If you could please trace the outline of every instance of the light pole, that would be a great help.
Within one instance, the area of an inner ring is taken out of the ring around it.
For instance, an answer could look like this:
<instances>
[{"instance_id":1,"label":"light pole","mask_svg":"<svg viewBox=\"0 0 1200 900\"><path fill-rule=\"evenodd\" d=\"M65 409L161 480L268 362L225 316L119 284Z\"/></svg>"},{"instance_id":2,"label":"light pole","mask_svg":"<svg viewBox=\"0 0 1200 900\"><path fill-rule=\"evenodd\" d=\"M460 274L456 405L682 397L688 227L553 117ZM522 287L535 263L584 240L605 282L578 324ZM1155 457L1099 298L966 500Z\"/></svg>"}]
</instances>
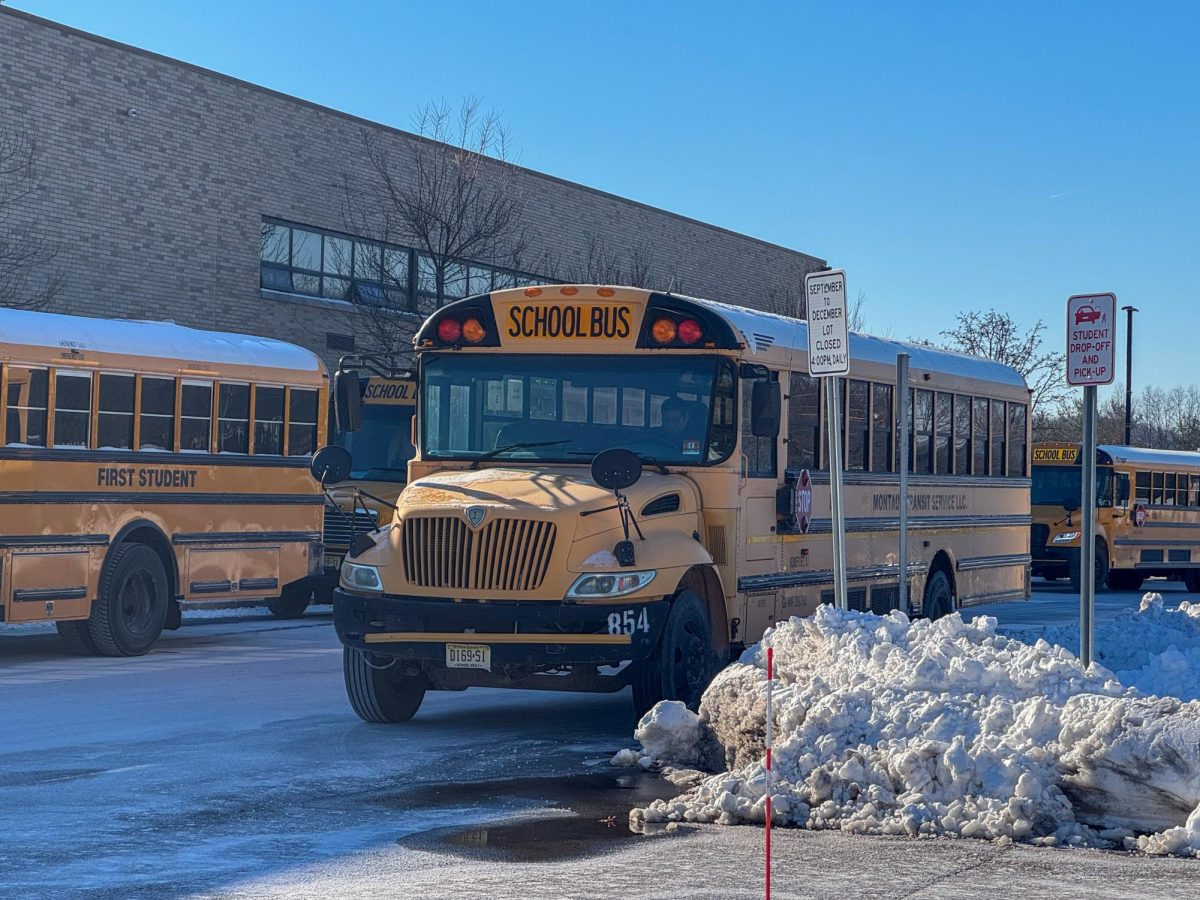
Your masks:
<instances>
[{"instance_id":1,"label":"light pole","mask_svg":"<svg viewBox=\"0 0 1200 900\"><path fill-rule=\"evenodd\" d=\"M1140 310L1131 305L1126 305L1121 308L1127 312L1126 361L1126 390L1125 403L1124 442L1126 446L1132 445L1132 349L1133 327L1133 315Z\"/></svg>"}]
</instances>

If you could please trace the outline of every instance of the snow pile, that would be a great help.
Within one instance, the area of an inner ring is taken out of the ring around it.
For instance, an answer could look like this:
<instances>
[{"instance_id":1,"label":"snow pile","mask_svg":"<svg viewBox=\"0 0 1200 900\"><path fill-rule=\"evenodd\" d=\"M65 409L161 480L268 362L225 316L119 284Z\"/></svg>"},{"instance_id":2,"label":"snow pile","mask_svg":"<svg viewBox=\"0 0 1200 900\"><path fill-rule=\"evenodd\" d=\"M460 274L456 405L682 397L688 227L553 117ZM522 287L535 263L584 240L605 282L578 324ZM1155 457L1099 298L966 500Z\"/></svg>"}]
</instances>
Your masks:
<instances>
[{"instance_id":1,"label":"snow pile","mask_svg":"<svg viewBox=\"0 0 1200 900\"><path fill-rule=\"evenodd\" d=\"M966 623L956 614L934 622L909 620L898 611L885 618L823 606L811 618L786 621L766 636L776 652L774 821L803 827L892 835L952 835L996 840L1130 848L1161 853L1200 853L1200 704L1138 695L1100 665L1086 671L1071 653L1040 640L1031 646L996 633L995 619L982 617ZM638 730L647 754L667 763L688 764L717 757L726 767L677 799L657 802L630 814L635 830L658 830L667 822L762 823L764 816L765 653L759 644L717 676L703 698L699 716L663 703L644 718Z\"/></svg>"},{"instance_id":2,"label":"snow pile","mask_svg":"<svg viewBox=\"0 0 1200 900\"><path fill-rule=\"evenodd\" d=\"M1200 603L1181 602L1177 608L1167 608L1160 593L1146 593L1139 609L1123 611L1113 621L1096 627L1094 639L1095 659L1115 674L1122 684L1134 687L1146 694L1177 697L1184 700L1200 699ZM1029 627L1006 629L1007 633L1029 643L1040 638L1078 653L1080 628L1075 624L1039 628Z\"/></svg>"}]
</instances>

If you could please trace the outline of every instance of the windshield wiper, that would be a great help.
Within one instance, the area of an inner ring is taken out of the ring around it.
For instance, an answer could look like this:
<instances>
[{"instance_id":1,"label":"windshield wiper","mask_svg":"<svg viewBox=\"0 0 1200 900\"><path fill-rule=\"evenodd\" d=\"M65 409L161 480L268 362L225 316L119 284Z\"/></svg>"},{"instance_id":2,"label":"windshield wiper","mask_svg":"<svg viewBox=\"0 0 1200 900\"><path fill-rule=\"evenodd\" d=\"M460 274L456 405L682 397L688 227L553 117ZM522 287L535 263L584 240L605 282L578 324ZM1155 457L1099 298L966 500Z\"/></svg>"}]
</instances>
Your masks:
<instances>
[{"instance_id":1,"label":"windshield wiper","mask_svg":"<svg viewBox=\"0 0 1200 900\"><path fill-rule=\"evenodd\" d=\"M571 440L557 440L553 441L535 441L519 442L494 449L476 458L468 468L472 469L478 469L480 464L493 459L509 451L561 445L571 443Z\"/></svg>"},{"instance_id":2,"label":"windshield wiper","mask_svg":"<svg viewBox=\"0 0 1200 900\"><path fill-rule=\"evenodd\" d=\"M664 463L654 458L633 451L637 455L644 465L648 465L654 467L658 473L663 475L670 474ZM576 456L580 456L595 457L600 451L571 451L569 455Z\"/></svg>"}]
</instances>

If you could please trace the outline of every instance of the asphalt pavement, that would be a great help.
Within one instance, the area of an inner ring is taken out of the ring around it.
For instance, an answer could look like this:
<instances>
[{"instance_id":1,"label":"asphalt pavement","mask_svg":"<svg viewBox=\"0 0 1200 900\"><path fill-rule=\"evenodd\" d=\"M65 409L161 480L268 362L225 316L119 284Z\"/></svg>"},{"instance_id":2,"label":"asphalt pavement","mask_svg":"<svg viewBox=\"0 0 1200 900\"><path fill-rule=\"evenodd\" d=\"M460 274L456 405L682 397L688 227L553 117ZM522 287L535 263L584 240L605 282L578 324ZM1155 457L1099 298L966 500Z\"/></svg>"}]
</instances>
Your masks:
<instances>
[{"instance_id":1,"label":"asphalt pavement","mask_svg":"<svg viewBox=\"0 0 1200 900\"><path fill-rule=\"evenodd\" d=\"M3 628L0 640L0 897L617 897L761 897L763 831L754 828L690 827L660 838L631 835L625 823L629 807L672 790L652 775L608 767L609 755L632 742L628 694L601 696L484 690L430 694L414 721L404 726L368 726L353 716L343 694L339 649L327 611L288 623L235 610L192 617L142 659L70 657L47 630ZM1113 853L994 845L970 840L900 840L776 829L775 897L1040 896L1177 897L1194 894L1200 863ZM1064 588L1040 586L1033 602L979 610L1016 625L1069 620L1079 601ZM1102 616L1138 603L1138 593L1102 596Z\"/></svg>"}]
</instances>

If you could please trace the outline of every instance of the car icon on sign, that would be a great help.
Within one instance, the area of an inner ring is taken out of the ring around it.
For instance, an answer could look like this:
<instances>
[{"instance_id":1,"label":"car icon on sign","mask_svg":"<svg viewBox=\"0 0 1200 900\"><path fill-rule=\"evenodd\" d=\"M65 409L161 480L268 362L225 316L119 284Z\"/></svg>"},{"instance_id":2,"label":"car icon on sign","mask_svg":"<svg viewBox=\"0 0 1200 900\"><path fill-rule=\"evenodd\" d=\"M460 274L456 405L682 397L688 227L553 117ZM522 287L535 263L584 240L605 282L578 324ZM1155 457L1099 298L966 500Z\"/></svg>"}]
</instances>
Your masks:
<instances>
[{"instance_id":1,"label":"car icon on sign","mask_svg":"<svg viewBox=\"0 0 1200 900\"><path fill-rule=\"evenodd\" d=\"M1101 317L1101 311L1089 305L1085 305L1078 308L1075 313L1075 324L1078 325L1090 322L1097 322Z\"/></svg>"}]
</instances>

